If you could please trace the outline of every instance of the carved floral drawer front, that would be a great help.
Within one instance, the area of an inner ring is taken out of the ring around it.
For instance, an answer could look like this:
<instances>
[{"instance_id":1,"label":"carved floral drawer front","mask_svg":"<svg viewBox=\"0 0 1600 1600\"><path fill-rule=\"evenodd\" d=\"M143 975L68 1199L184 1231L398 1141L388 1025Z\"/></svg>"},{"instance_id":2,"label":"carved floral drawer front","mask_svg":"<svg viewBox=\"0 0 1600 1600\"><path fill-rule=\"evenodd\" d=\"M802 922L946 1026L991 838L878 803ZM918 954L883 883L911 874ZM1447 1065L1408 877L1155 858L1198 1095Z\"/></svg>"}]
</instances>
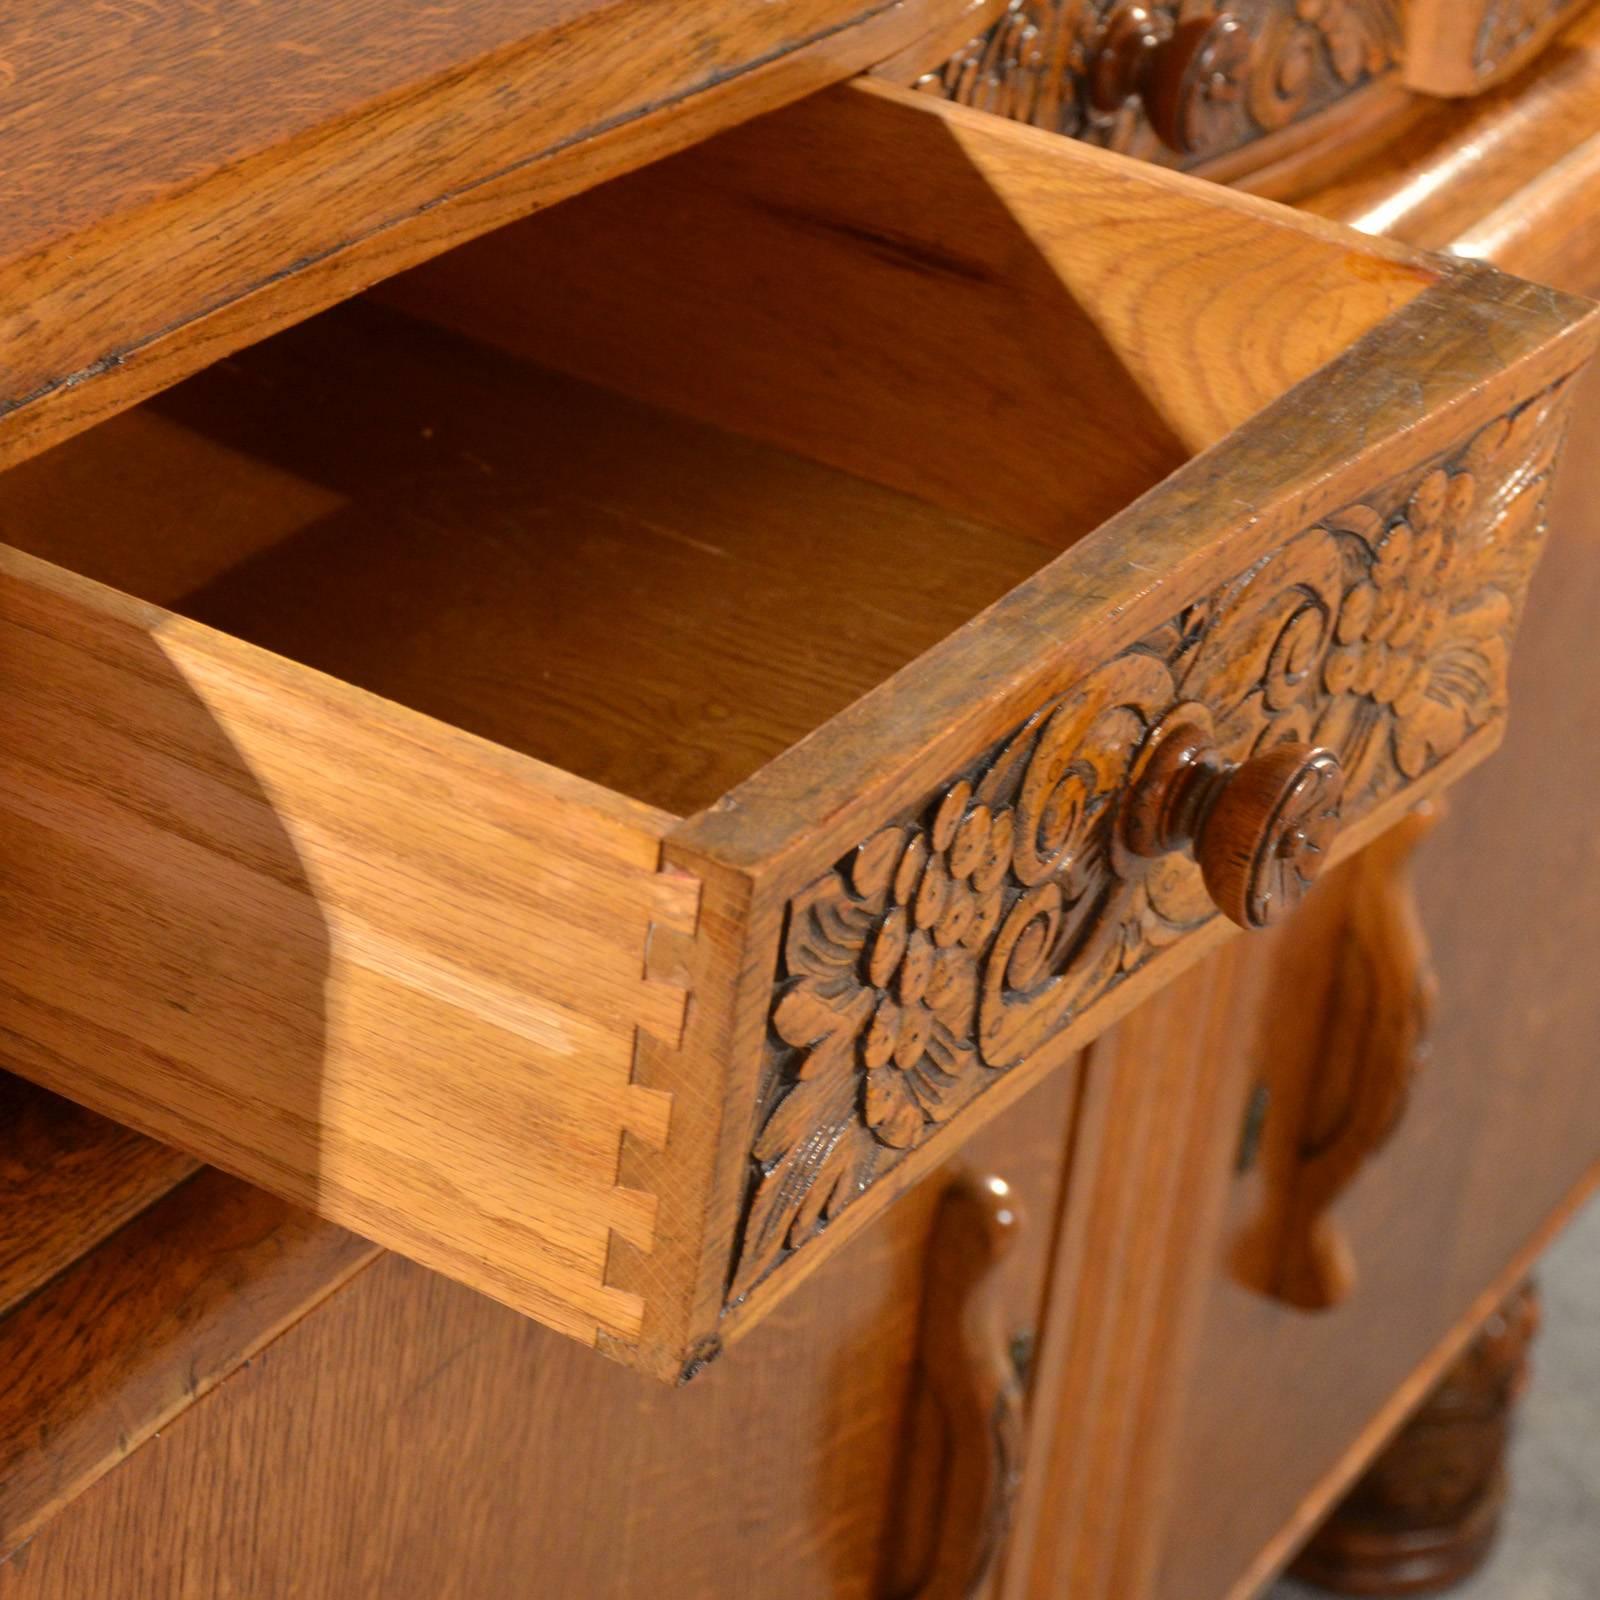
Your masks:
<instances>
[{"instance_id":1,"label":"carved floral drawer front","mask_svg":"<svg viewBox=\"0 0 1600 1600\"><path fill-rule=\"evenodd\" d=\"M1180 706L1207 713L1218 749L1232 759L1306 742L1338 756L1345 812L1359 816L1407 792L1504 715L1513 623L1541 545L1544 500L1566 400L1565 381L1524 402L1426 463L1317 521L1046 702L1018 729L904 816L873 834L787 902L733 1298L740 1298L934 1133L1180 941L1220 916L1190 852L1145 857L1129 846L1130 809L1147 751ZM1297 827L1331 799L1315 784L1298 796ZM1271 867L1294 870L1281 852Z\"/></svg>"},{"instance_id":2,"label":"carved floral drawer front","mask_svg":"<svg viewBox=\"0 0 1600 1600\"><path fill-rule=\"evenodd\" d=\"M1430 94L1472 95L1524 65L1587 0L1040 0L1005 0L988 8L989 22L950 56L915 80L920 90L1161 164L1190 167L1216 161L1340 106L1387 79Z\"/></svg>"},{"instance_id":3,"label":"carved floral drawer front","mask_svg":"<svg viewBox=\"0 0 1600 1600\"><path fill-rule=\"evenodd\" d=\"M1567 395L1597 336L1589 305L900 87L858 79L487 236L370 302L307 323L1 477L0 632L12 731L0 755L0 970L7 1065L666 1380L690 1376L973 1131L1226 934L1290 914L1320 872L1492 750ZM218 517L193 483L290 526ZM1332 10L1302 7L1320 52L1342 45Z\"/></svg>"},{"instance_id":4,"label":"carved floral drawer front","mask_svg":"<svg viewBox=\"0 0 1600 1600\"><path fill-rule=\"evenodd\" d=\"M1406 78L1411 87L1443 95L1470 95L1513 74L1548 43L1558 29L1588 5L1591 0L1411 0L1407 13Z\"/></svg>"}]
</instances>

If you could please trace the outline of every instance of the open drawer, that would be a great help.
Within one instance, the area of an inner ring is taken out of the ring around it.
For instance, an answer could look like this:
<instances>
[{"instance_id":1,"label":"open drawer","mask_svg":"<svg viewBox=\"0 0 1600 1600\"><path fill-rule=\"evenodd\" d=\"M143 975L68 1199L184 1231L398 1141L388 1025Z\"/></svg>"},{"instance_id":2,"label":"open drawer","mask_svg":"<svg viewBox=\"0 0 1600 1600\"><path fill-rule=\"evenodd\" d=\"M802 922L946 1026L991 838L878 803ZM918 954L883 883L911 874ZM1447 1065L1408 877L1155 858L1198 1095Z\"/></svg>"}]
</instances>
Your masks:
<instances>
[{"instance_id":1,"label":"open drawer","mask_svg":"<svg viewBox=\"0 0 1600 1600\"><path fill-rule=\"evenodd\" d=\"M0 653L7 707L0 806L0 1057L6 1067L214 1162L663 1377L695 1369L962 1136L1226 933L1288 910L1316 872L1491 749L1570 377L1595 339L1586 304L903 91L857 84L821 96L508 229L249 351L1 476Z\"/></svg>"}]
</instances>

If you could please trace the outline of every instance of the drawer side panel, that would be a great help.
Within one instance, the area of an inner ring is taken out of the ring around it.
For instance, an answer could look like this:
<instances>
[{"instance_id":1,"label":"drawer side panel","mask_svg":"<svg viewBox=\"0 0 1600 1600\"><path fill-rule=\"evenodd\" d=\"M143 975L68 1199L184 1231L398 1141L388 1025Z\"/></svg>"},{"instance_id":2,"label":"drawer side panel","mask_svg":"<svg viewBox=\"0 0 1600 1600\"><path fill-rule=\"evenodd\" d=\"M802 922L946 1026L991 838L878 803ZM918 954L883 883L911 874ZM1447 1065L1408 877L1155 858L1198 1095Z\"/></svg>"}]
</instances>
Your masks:
<instances>
[{"instance_id":1,"label":"drawer side panel","mask_svg":"<svg viewBox=\"0 0 1600 1600\"><path fill-rule=\"evenodd\" d=\"M647 1251L655 1229L654 1197L617 1185L623 1135L665 1141L671 1101L632 1083L637 1036L677 1043L687 1000L680 974L649 969L651 927L693 925L697 885L658 874L663 815L9 550L0 554L0 669L7 705L0 793L0 1056L19 1073L464 1281L585 1342L638 1332L643 1303L605 1281L613 1230Z\"/></svg>"}]
</instances>

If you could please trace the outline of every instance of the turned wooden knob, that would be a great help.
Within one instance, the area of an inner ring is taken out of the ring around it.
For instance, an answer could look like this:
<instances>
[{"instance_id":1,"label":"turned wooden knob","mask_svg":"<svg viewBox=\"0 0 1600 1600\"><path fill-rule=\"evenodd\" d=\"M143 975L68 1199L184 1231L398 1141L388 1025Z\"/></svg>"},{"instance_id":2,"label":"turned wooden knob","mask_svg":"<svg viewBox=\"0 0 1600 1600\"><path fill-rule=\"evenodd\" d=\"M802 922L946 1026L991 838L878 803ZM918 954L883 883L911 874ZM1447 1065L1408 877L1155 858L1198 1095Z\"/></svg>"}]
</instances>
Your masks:
<instances>
[{"instance_id":1,"label":"turned wooden knob","mask_svg":"<svg viewBox=\"0 0 1600 1600\"><path fill-rule=\"evenodd\" d=\"M1170 148L1182 154L1198 154L1205 143L1206 114L1212 103L1238 97L1237 77L1249 52L1249 34L1238 19L1223 11L1175 20L1167 10L1136 0L1122 0L1106 17L1088 73L1088 95L1094 108L1109 115L1134 98L1141 101L1153 132Z\"/></svg>"},{"instance_id":2,"label":"turned wooden knob","mask_svg":"<svg viewBox=\"0 0 1600 1600\"><path fill-rule=\"evenodd\" d=\"M1183 720L1154 733L1129 803L1124 835L1137 854L1155 856L1181 849L1191 849L1208 891L1220 911L1241 927L1254 930L1276 924L1295 910L1321 872L1338 825L1345 778L1337 756L1329 750L1302 744L1282 744L1238 764L1223 759L1205 722Z\"/></svg>"}]
</instances>

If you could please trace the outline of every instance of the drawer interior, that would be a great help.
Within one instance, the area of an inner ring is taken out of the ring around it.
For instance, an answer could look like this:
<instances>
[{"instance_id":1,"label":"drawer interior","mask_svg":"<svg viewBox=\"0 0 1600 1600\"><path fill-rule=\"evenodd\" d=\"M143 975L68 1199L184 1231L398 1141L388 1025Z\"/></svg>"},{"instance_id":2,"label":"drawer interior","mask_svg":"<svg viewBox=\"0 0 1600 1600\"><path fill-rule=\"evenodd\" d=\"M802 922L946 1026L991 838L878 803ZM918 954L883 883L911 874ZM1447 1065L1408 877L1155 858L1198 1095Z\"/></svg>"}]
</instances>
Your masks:
<instances>
[{"instance_id":1,"label":"drawer interior","mask_svg":"<svg viewBox=\"0 0 1600 1600\"><path fill-rule=\"evenodd\" d=\"M1144 196L1091 169L1082 195L1010 195L939 119L889 93L853 89L796 109L454 252L420 274L277 335L0 477L0 537L34 554L680 816L701 809L890 676L1419 290L1428 275L1263 216L1218 217L1215 200L1162 183ZM1323 316L1281 338L1285 305L1301 308L1305 273L1326 296ZM1203 316L1149 328L1170 297ZM1138 274L1118 266L1126 249L1150 255Z\"/></svg>"},{"instance_id":2,"label":"drawer interior","mask_svg":"<svg viewBox=\"0 0 1600 1600\"><path fill-rule=\"evenodd\" d=\"M355 302L327 312L0 476L0 533L29 552L664 809L685 814L702 808L1033 572L1045 559L1038 544L784 451L553 372L379 305Z\"/></svg>"}]
</instances>

